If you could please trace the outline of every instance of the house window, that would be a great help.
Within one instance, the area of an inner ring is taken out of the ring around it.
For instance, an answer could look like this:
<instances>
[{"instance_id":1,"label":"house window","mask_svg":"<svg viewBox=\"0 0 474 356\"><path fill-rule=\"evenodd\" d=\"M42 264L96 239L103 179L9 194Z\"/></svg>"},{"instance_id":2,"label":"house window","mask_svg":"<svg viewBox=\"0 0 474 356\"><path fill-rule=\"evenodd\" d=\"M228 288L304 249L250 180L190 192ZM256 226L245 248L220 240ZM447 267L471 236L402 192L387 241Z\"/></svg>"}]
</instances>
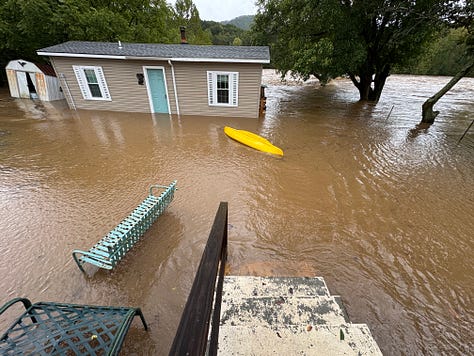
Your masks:
<instances>
[{"instance_id":1,"label":"house window","mask_svg":"<svg viewBox=\"0 0 474 356\"><path fill-rule=\"evenodd\" d=\"M100 100L111 101L111 97L110 95L102 68L98 66L72 66L79 86L84 99L89 100Z\"/></svg>"},{"instance_id":2,"label":"house window","mask_svg":"<svg viewBox=\"0 0 474 356\"><path fill-rule=\"evenodd\" d=\"M103 96L100 89L95 71L94 69L84 69L84 71L89 89L92 97L97 98L102 98Z\"/></svg>"},{"instance_id":3,"label":"house window","mask_svg":"<svg viewBox=\"0 0 474 356\"><path fill-rule=\"evenodd\" d=\"M208 100L210 106L227 106L238 107L238 72L217 72L207 71L208 81Z\"/></svg>"},{"instance_id":4,"label":"house window","mask_svg":"<svg viewBox=\"0 0 474 356\"><path fill-rule=\"evenodd\" d=\"M229 104L229 75L227 74L217 74L217 103L220 104Z\"/></svg>"}]
</instances>

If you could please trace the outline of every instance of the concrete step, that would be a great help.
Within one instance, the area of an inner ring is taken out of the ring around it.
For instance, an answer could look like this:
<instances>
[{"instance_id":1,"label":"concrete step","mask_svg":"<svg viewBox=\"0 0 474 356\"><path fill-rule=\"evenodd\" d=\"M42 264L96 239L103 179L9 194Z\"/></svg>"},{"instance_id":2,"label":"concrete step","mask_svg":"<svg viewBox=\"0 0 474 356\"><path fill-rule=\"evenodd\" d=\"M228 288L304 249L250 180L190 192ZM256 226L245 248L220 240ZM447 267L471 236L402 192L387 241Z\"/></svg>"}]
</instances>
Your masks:
<instances>
[{"instance_id":1,"label":"concrete step","mask_svg":"<svg viewBox=\"0 0 474 356\"><path fill-rule=\"evenodd\" d=\"M245 298L227 295L223 297L221 309L221 325L243 326L244 325L263 325L267 326L282 325L322 325L327 324L336 325L340 325L347 322L346 316L334 297L330 296L302 297L284 297L280 296L272 297L255 297Z\"/></svg>"},{"instance_id":2,"label":"concrete step","mask_svg":"<svg viewBox=\"0 0 474 356\"><path fill-rule=\"evenodd\" d=\"M219 335L219 355L349 355L382 355L366 324L351 324L348 318L339 296L331 296L323 278L319 277L309 278L225 276L221 312L221 319Z\"/></svg>"},{"instance_id":3,"label":"concrete step","mask_svg":"<svg viewBox=\"0 0 474 356\"><path fill-rule=\"evenodd\" d=\"M235 296L239 295L243 297L263 297L267 296L298 297L325 296L329 296L330 294L323 278L319 277L308 278L306 277L264 277L242 276L226 276L224 282L223 296L230 295Z\"/></svg>"},{"instance_id":4,"label":"concrete step","mask_svg":"<svg viewBox=\"0 0 474 356\"><path fill-rule=\"evenodd\" d=\"M369 330L365 324L350 324L338 326L328 325L319 325L311 326L305 325L288 327L284 326L273 327L258 324L220 328L219 339L218 355L232 355L306 355L382 355Z\"/></svg>"}]
</instances>

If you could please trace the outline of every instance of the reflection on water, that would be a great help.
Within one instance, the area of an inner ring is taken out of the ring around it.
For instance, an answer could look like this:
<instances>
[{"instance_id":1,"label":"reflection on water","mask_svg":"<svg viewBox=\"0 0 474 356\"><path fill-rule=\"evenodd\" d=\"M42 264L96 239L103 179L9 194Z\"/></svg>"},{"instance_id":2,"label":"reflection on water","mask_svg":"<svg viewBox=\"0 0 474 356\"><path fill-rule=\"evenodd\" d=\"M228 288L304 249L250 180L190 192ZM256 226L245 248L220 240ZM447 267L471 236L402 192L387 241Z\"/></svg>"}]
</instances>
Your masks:
<instances>
[{"instance_id":1,"label":"reflection on water","mask_svg":"<svg viewBox=\"0 0 474 356\"><path fill-rule=\"evenodd\" d=\"M151 328L147 333L138 326L132 329L124 347L124 354L167 354L220 200L229 202L229 272L237 274L275 275L323 275L333 293L341 295L353 322L367 322L382 350L388 354L468 354L472 347L474 276L472 264L473 246L474 133L470 131L459 145L455 144L473 118L474 79L463 79L436 107L441 113L433 127L415 130L421 116L421 104L449 79L441 77L390 76L379 105L357 103L357 94L348 80L338 80L322 88L314 84L284 85L267 73L267 115L260 119L211 118L65 110L64 103L42 103L8 98L8 91L0 92L0 237L2 249L1 278L2 302L17 296L27 296L34 301L47 300L76 303L141 306ZM150 183L168 184L177 178L179 187L173 203L119 265L111 272L100 270L90 276L81 274L70 255L73 248L87 249L112 228L145 197ZM282 159L240 145L222 134L225 125L260 133L286 152Z\"/></svg>"}]
</instances>

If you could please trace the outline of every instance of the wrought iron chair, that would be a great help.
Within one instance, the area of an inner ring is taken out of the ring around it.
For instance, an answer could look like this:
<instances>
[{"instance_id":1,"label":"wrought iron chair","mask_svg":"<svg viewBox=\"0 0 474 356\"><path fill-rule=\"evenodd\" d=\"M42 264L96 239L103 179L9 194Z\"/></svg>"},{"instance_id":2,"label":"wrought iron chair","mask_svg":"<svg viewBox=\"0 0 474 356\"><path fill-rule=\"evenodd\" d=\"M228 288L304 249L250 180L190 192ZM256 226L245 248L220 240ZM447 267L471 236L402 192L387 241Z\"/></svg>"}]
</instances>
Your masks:
<instances>
[{"instance_id":1,"label":"wrought iron chair","mask_svg":"<svg viewBox=\"0 0 474 356\"><path fill-rule=\"evenodd\" d=\"M45 302L40 302L33 304L26 298L15 298L3 305L0 311L0 315L17 302L22 302L26 310L9 328L0 338L0 355L81 355L85 354L94 355L114 355L118 354L134 317L138 315L146 331L148 328L140 308L80 305Z\"/></svg>"}]
</instances>

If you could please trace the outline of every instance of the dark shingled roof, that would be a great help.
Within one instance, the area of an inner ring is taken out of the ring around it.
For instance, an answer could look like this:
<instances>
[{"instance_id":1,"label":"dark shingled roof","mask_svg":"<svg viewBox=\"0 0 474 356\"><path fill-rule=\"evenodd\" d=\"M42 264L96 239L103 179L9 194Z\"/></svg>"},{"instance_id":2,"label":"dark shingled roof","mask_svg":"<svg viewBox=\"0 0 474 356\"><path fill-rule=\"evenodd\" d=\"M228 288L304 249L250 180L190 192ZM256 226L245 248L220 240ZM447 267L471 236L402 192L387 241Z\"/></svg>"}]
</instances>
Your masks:
<instances>
[{"instance_id":1,"label":"dark shingled roof","mask_svg":"<svg viewBox=\"0 0 474 356\"><path fill-rule=\"evenodd\" d=\"M52 66L47 64L35 63L36 66L45 74L49 76L53 76L56 77L56 74Z\"/></svg>"},{"instance_id":2,"label":"dark shingled roof","mask_svg":"<svg viewBox=\"0 0 474 356\"><path fill-rule=\"evenodd\" d=\"M76 41L71 41L41 49L37 52L42 55L59 56L63 54L66 56L83 55L90 57L99 56L135 57L190 60L188 61L199 60L222 61L228 60L231 61L248 61L262 63L268 63L270 59L269 47L263 46L227 46L176 44L160 44L126 43L122 42L120 48L118 42L98 42Z\"/></svg>"}]
</instances>

